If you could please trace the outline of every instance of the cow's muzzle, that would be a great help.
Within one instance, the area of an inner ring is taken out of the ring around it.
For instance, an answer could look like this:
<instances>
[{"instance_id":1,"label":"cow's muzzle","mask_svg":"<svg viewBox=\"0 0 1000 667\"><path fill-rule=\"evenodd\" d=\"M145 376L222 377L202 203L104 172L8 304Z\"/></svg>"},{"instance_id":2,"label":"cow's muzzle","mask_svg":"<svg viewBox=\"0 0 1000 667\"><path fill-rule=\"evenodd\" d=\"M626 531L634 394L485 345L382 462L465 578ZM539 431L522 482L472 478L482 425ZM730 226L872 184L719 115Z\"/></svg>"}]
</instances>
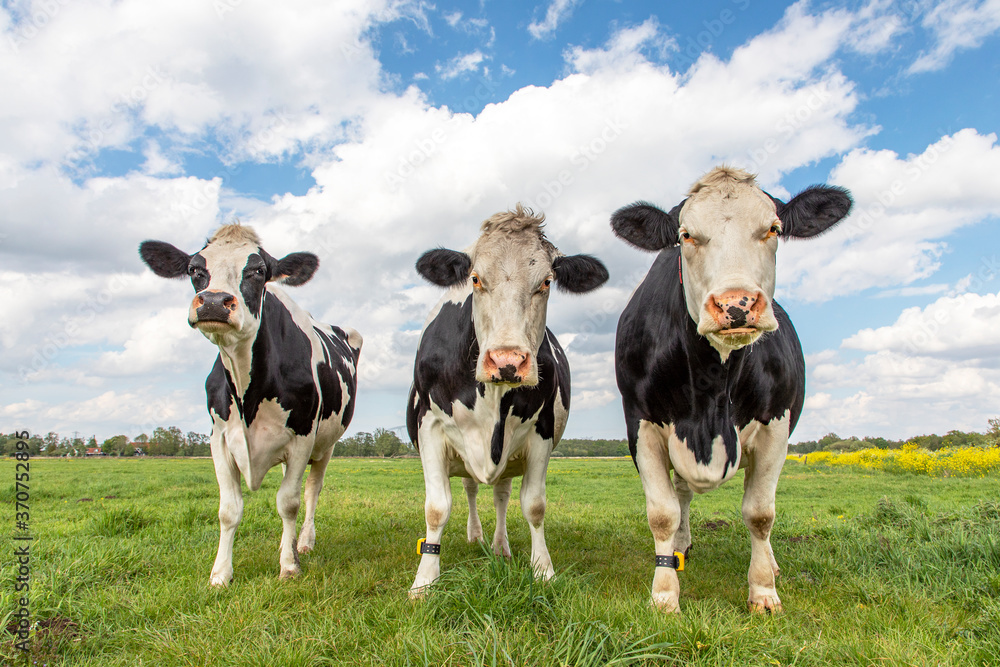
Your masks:
<instances>
[{"instance_id":1,"label":"cow's muzzle","mask_svg":"<svg viewBox=\"0 0 1000 667\"><path fill-rule=\"evenodd\" d=\"M514 384L520 384L528 378L532 367L532 358L530 353L515 349L494 349L487 351L483 364L484 375L493 383Z\"/></svg>"},{"instance_id":2,"label":"cow's muzzle","mask_svg":"<svg viewBox=\"0 0 1000 667\"><path fill-rule=\"evenodd\" d=\"M218 291L203 291L195 296L191 309L193 318L189 318L189 322L192 327L199 327L199 325L223 324L232 325L231 317L238 307L237 297L229 293Z\"/></svg>"},{"instance_id":3,"label":"cow's muzzle","mask_svg":"<svg viewBox=\"0 0 1000 667\"><path fill-rule=\"evenodd\" d=\"M710 295L705 307L719 329L713 333L720 335L743 335L753 333L760 327L768 306L768 302L765 296L759 292L752 292L744 290L728 290L720 294Z\"/></svg>"}]
</instances>

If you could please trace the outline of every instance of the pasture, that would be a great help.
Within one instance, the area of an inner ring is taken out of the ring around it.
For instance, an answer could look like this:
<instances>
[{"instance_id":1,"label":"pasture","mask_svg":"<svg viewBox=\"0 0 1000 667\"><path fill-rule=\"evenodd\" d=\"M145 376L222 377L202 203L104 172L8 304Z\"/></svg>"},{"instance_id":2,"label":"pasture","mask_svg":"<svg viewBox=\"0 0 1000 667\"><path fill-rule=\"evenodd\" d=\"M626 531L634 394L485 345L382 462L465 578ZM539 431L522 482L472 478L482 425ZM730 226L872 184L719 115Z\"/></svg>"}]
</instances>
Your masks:
<instances>
[{"instance_id":1,"label":"pasture","mask_svg":"<svg viewBox=\"0 0 1000 667\"><path fill-rule=\"evenodd\" d=\"M533 583L527 561L531 541L517 501L519 482L515 480L509 522L512 564L465 542L466 503L459 480L453 480L454 510L443 540L442 582L426 601L413 603L405 595L417 567L416 540L423 535L423 484L419 460L333 459L317 513L317 550L302 557L302 576L280 583L276 558L281 526L273 503L281 469L270 471L260 492L246 493L245 515L236 537L233 585L218 591L207 586L218 539L218 491L210 459L33 460L31 467L32 578L31 613L37 623L29 664L106 666L161 665L602 665L606 664L785 665L874 664L913 665L983 665L1000 663L1000 480L996 478L932 478L788 464L779 485L773 547L782 572L777 584L786 613L774 617L750 616L745 606L749 539L739 515L742 474L715 492L694 498L691 511L693 546L688 567L681 575L681 616L662 615L647 606L653 554L640 481L630 459L554 459L549 468L546 534L557 575L549 584ZM12 533L14 461L0 463L6 535ZM14 608L14 569L5 553L0 588L3 614ZM486 533L493 534L492 495L485 488L478 501ZM4 634L0 650L2 664L20 664L10 636Z\"/></svg>"}]
</instances>

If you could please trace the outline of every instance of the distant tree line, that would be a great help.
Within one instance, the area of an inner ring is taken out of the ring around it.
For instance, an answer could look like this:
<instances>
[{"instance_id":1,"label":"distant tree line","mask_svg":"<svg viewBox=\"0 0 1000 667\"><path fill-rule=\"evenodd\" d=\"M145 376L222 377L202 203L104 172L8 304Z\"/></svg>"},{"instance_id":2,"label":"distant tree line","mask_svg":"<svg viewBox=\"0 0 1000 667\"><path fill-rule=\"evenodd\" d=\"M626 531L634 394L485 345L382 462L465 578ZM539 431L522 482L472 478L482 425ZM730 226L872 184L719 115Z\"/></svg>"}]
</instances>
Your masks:
<instances>
[{"instance_id":1,"label":"distant tree line","mask_svg":"<svg viewBox=\"0 0 1000 667\"><path fill-rule=\"evenodd\" d=\"M977 446L982 447L1000 446L1000 417L987 420L989 427L985 433L967 432L956 430L949 431L943 436L933 434L916 436L900 440L891 440L879 437L870 437L858 438L854 436L844 438L834 433L830 433L817 440L800 442L789 446L789 453L805 454L816 451L849 452L868 448L887 449L901 449L904 444L912 443L922 448L934 451L947 447L956 448Z\"/></svg>"},{"instance_id":2,"label":"distant tree line","mask_svg":"<svg viewBox=\"0 0 1000 667\"><path fill-rule=\"evenodd\" d=\"M177 426L155 428L152 435L142 434L131 440L125 435L116 435L98 444L96 437L61 437L53 431L44 435L34 434L27 440L31 456L86 456L88 450L99 451L106 456L128 457L139 454L155 456L211 456L210 444L208 435L193 432L183 433ZM989 428L983 433L952 430L943 435L921 435L901 440L894 440L878 437L842 437L832 432L818 439L789 445L789 453L805 454L817 451L848 452L867 448L898 449L909 442L932 451L946 447L953 448L976 446L985 447L1000 446L1000 417L988 420ZM372 433L362 432L339 440L334 451L335 457L390 457L416 455L416 449L412 443L404 441L392 430L377 428ZM627 440L585 439L563 439L552 454L556 457L578 456L582 457L629 456ZM0 455L12 455L15 451L17 439L14 434L0 434Z\"/></svg>"}]
</instances>

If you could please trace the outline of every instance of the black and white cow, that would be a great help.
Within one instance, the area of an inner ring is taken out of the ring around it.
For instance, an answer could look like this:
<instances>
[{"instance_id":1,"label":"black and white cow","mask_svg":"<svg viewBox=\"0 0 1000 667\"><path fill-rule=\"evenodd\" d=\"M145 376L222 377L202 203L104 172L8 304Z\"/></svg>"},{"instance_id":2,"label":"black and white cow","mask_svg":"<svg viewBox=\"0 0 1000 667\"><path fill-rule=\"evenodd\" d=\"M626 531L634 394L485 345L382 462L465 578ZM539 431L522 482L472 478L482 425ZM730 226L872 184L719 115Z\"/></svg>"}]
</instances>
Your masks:
<instances>
[{"instance_id":1,"label":"black and white cow","mask_svg":"<svg viewBox=\"0 0 1000 667\"><path fill-rule=\"evenodd\" d=\"M544 536L545 478L551 451L560 440L566 424L570 402L570 370L564 352L545 322L551 282L566 292L582 293L598 288L609 276L601 261L586 255L564 256L543 236L542 220L518 204L515 211L498 213L483 223L478 241L463 253L442 248L426 252L417 262L416 269L428 281L448 289L424 325L415 361L414 377L407 408L407 424L411 440L418 446L424 472L426 536L420 543L422 556L410 594L417 598L440 574L440 539L452 507L449 477L462 476L470 507L466 536L470 542L482 539L483 531L475 506L479 483L493 485L497 522L492 547L497 554L510 556L506 527L506 514L513 477L523 475L520 497L522 512L529 525L532 542L531 560L536 576L547 579L554 573Z\"/></svg>"},{"instance_id":2,"label":"black and white cow","mask_svg":"<svg viewBox=\"0 0 1000 667\"><path fill-rule=\"evenodd\" d=\"M142 259L157 275L167 278L190 276L196 293L189 310L188 322L219 348L220 353L206 382L208 409L213 422L211 446L220 492L220 543L209 581L213 586L227 585L233 577L232 552L235 533L243 512L240 474L252 490L258 490L268 470L281 462L285 470L277 495L277 509L284 525L280 546L280 578L299 574L298 553L309 553L315 545L315 511L325 472L335 445L352 418L356 391L356 367L363 339L355 330L318 323L273 283L300 285L312 278L319 261L312 253L293 253L277 260L263 250L253 229L239 224L222 226L201 250L191 255L163 241L146 241L139 246ZM302 493L302 481L307 465L311 465L305 488L306 516L296 545L296 521Z\"/></svg>"},{"instance_id":3,"label":"black and white cow","mask_svg":"<svg viewBox=\"0 0 1000 667\"><path fill-rule=\"evenodd\" d=\"M782 609L775 587L778 569L770 544L777 481L786 456L788 438L799 417L804 402L805 366L799 340L785 311L773 299L778 238L802 238L817 235L846 217L853 203L848 192L838 187L813 186L783 204L760 189L751 174L722 166L709 172L692 187L687 198L667 213L642 201L616 211L611 219L615 234L636 247L660 252L642 283L637 287L618 324L615 357L617 381L622 394L629 446L645 490L648 521L655 542L656 566L652 584L652 604L669 611L678 611L679 584L677 574L691 543L688 511L693 492L707 492L731 478L738 468L746 468L742 514L751 536L752 553L748 577L750 609L766 613Z\"/></svg>"}]
</instances>

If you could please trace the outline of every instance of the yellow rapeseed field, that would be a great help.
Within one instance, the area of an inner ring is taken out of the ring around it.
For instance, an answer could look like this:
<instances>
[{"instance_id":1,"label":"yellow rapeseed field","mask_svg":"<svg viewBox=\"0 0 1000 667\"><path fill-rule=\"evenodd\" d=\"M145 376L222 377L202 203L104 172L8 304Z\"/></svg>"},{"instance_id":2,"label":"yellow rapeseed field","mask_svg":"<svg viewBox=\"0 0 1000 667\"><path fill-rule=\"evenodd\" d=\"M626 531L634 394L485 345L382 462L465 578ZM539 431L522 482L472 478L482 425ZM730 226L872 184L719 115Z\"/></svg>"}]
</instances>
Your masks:
<instances>
[{"instance_id":1,"label":"yellow rapeseed field","mask_svg":"<svg viewBox=\"0 0 1000 667\"><path fill-rule=\"evenodd\" d=\"M977 447L945 448L935 451L924 449L909 441L901 449L891 450L871 448L850 452L839 453L823 451L800 455L789 455L786 460L809 465L848 466L891 472L904 472L942 477L984 477L1000 473L1000 447Z\"/></svg>"}]
</instances>

